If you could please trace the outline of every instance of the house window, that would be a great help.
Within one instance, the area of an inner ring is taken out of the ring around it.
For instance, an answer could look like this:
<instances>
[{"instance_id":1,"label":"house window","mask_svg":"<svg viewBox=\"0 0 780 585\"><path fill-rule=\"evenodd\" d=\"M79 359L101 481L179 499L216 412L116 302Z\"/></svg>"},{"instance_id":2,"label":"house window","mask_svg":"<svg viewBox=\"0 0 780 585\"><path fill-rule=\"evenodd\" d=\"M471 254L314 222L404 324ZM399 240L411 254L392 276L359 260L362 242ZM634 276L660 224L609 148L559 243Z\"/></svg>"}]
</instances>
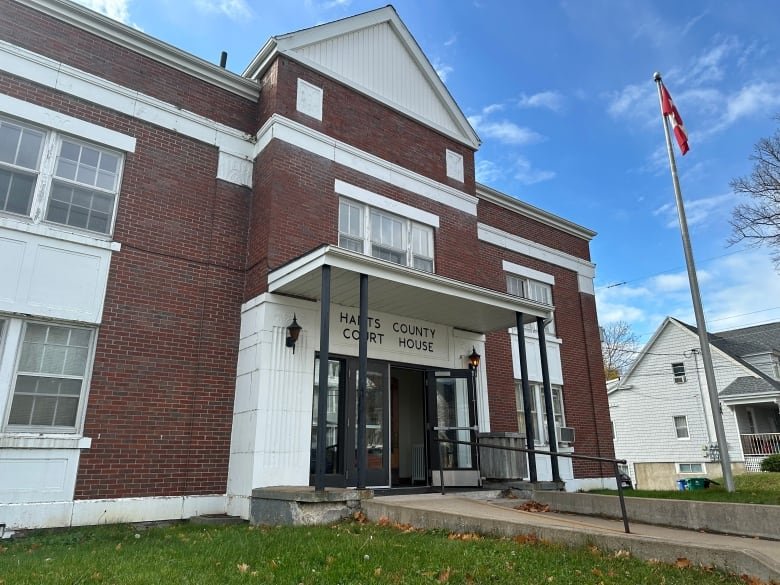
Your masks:
<instances>
[{"instance_id":1,"label":"house window","mask_svg":"<svg viewBox=\"0 0 780 585\"><path fill-rule=\"evenodd\" d=\"M543 384L536 382L529 382L531 398L531 412L534 428L534 439L536 444L548 444L548 436ZM562 399L562 387L553 384L551 388L552 393L553 411L556 428L565 427L565 422ZM520 380L515 380L518 430L523 437L526 432L522 390L522 384Z\"/></svg>"},{"instance_id":2,"label":"house window","mask_svg":"<svg viewBox=\"0 0 780 585\"><path fill-rule=\"evenodd\" d=\"M552 285L528 278L511 274L507 274L507 292L512 295L538 302L552 306ZM545 333L551 335L555 335L555 325L553 320L545 326ZM536 323L530 323L525 326L526 331L536 334L537 330Z\"/></svg>"},{"instance_id":3,"label":"house window","mask_svg":"<svg viewBox=\"0 0 780 585\"><path fill-rule=\"evenodd\" d=\"M686 378L685 369L684 363L673 363L672 366L673 374L675 383L682 383L686 382Z\"/></svg>"},{"instance_id":4,"label":"house window","mask_svg":"<svg viewBox=\"0 0 780 585\"><path fill-rule=\"evenodd\" d=\"M88 365L93 336L92 329L29 322L25 325L15 373L11 405L7 422L7 430L44 430L50 432L70 432L75 431L86 384Z\"/></svg>"},{"instance_id":5,"label":"house window","mask_svg":"<svg viewBox=\"0 0 780 585\"><path fill-rule=\"evenodd\" d=\"M677 439L689 439L689 432L687 420L687 416L674 416L674 422Z\"/></svg>"},{"instance_id":6,"label":"house window","mask_svg":"<svg viewBox=\"0 0 780 585\"><path fill-rule=\"evenodd\" d=\"M360 253L367 253L374 257L427 272L434 272L433 228L375 208L342 198L339 207L339 246Z\"/></svg>"},{"instance_id":7,"label":"house window","mask_svg":"<svg viewBox=\"0 0 780 585\"><path fill-rule=\"evenodd\" d=\"M780 380L780 358L775 358L773 361L773 370L774 378Z\"/></svg>"},{"instance_id":8,"label":"house window","mask_svg":"<svg viewBox=\"0 0 780 585\"><path fill-rule=\"evenodd\" d=\"M44 221L107 235L112 229L123 159L122 154L89 143L78 141L54 131L50 132L6 119L0 119L0 211L28 217L37 223L42 216Z\"/></svg>"},{"instance_id":9,"label":"house window","mask_svg":"<svg viewBox=\"0 0 780 585\"><path fill-rule=\"evenodd\" d=\"M703 463L678 463L677 466L677 472L681 474L697 474L706 473L705 467Z\"/></svg>"}]
</instances>

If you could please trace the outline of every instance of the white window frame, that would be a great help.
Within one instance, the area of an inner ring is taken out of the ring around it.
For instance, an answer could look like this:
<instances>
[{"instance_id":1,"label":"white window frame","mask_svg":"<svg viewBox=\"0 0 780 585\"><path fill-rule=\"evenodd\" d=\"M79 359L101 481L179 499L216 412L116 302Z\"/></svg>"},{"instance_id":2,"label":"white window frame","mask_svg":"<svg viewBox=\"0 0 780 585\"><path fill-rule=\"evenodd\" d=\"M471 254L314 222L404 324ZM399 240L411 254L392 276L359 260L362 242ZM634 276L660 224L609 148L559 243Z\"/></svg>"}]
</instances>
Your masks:
<instances>
[{"instance_id":1,"label":"white window frame","mask_svg":"<svg viewBox=\"0 0 780 585\"><path fill-rule=\"evenodd\" d=\"M553 283L534 279L526 276L510 273L506 273L507 290L508 294L522 298L543 303L549 306L553 306ZM556 336L556 331L554 317L551 316L549 323L545 327L545 334L552 336ZM525 330L530 333L537 334L537 324L534 322L525 325Z\"/></svg>"},{"instance_id":2,"label":"white window frame","mask_svg":"<svg viewBox=\"0 0 780 585\"><path fill-rule=\"evenodd\" d=\"M673 418L673 423L675 431L676 438L679 440L690 440L690 431L688 422L687 415L674 415ZM685 435L681 437L681 432L684 428ZM684 422L684 427L678 424L680 422Z\"/></svg>"},{"instance_id":3,"label":"white window frame","mask_svg":"<svg viewBox=\"0 0 780 585\"><path fill-rule=\"evenodd\" d=\"M5 341L9 346L10 351L3 353L2 340L0 338L0 380L8 380L8 394L2 419L2 431L7 434L66 435L81 435L91 380L95 349L97 340L97 329L93 326L63 322L43 321L32 319L0 318L5 321L7 334ZM11 424L9 421L18 378L20 374L20 367L26 332L29 324L70 329L89 330L89 337L85 366L83 376L71 375L49 376L54 378L73 379L81 379L79 401L72 426L32 425ZM2 361L2 355L13 356L13 360L9 359L9 364L4 365ZM10 335L12 328L16 335Z\"/></svg>"},{"instance_id":4,"label":"white window frame","mask_svg":"<svg viewBox=\"0 0 780 585\"><path fill-rule=\"evenodd\" d=\"M701 462L693 462L691 463L676 463L676 472L679 474L706 474L706 464ZM694 466L698 466L699 470L693 470L692 467ZM687 470L682 469L685 466L689 466Z\"/></svg>"},{"instance_id":5,"label":"white window frame","mask_svg":"<svg viewBox=\"0 0 780 585\"><path fill-rule=\"evenodd\" d=\"M54 229L87 234L93 237L109 239L114 231L125 161L125 153L117 148L112 148L79 136L75 136L22 119L0 114L0 121L8 123L43 134L36 169L27 169L0 162L0 168L9 169L15 172L36 176L35 186L31 198L29 213L24 214L0 210L0 216L35 224L43 224ZM77 189L81 192L89 193L92 199L95 195L112 198L112 209L106 223L106 231L98 230L47 219L51 207L54 185ZM57 175L57 166L65 142L95 150L102 154L107 154L117 158L117 163L113 189L108 189L73 179L65 178Z\"/></svg>"},{"instance_id":6,"label":"white window frame","mask_svg":"<svg viewBox=\"0 0 780 585\"><path fill-rule=\"evenodd\" d=\"M387 260L403 266L426 272L435 273L434 227L429 225L362 203L346 197L339 197L339 246L351 250L377 258L382 258L373 253L373 246L376 245L399 254L403 259L404 263ZM373 222L374 217L401 224L401 236L402 242L396 246L381 246L381 243L374 241L375 237ZM341 231L343 219L342 211L345 207L351 210L358 210L362 213L361 226L362 233L358 235L351 232ZM430 256L422 254L415 250L415 234L422 234ZM356 246L346 244L362 241L362 250L355 250ZM423 263L429 263L430 270L419 267Z\"/></svg>"},{"instance_id":7,"label":"white window frame","mask_svg":"<svg viewBox=\"0 0 780 585\"><path fill-rule=\"evenodd\" d=\"M544 388L542 382L529 381L529 388L532 399L532 415L534 419L534 441L536 445L545 445L549 444L544 399ZM557 429L566 426L565 411L563 397L563 386L555 384L551 384L553 399L553 410L557 435ZM525 423L523 406L522 381L515 378L516 409L518 424L521 434L525 436L524 427Z\"/></svg>"},{"instance_id":8,"label":"white window frame","mask_svg":"<svg viewBox=\"0 0 780 585\"><path fill-rule=\"evenodd\" d=\"M684 362L676 362L671 364L673 374L674 382L678 384L685 383L687 380L685 366Z\"/></svg>"}]
</instances>

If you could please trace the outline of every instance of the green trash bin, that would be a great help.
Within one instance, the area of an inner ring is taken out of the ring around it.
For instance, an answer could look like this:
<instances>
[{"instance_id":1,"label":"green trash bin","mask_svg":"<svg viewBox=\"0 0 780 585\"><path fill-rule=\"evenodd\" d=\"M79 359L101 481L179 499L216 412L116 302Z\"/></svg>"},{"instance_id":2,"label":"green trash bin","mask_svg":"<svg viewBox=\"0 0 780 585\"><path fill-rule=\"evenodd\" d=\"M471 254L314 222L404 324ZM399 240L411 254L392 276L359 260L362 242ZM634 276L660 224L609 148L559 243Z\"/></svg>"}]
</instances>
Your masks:
<instances>
[{"instance_id":1,"label":"green trash bin","mask_svg":"<svg viewBox=\"0 0 780 585\"><path fill-rule=\"evenodd\" d=\"M687 481L687 490L701 490L709 487L709 482L708 478L704 478L698 477L700 478L689 478Z\"/></svg>"}]
</instances>

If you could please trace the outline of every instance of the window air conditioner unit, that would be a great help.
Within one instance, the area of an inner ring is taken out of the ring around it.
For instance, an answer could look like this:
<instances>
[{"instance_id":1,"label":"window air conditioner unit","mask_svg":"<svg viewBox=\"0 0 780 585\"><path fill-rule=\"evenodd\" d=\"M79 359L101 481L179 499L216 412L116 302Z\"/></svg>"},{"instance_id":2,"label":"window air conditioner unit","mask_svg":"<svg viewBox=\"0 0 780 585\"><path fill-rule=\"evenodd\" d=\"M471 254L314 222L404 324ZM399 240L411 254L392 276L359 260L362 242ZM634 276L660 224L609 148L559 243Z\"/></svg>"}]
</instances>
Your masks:
<instances>
[{"instance_id":1,"label":"window air conditioner unit","mask_svg":"<svg viewBox=\"0 0 780 585\"><path fill-rule=\"evenodd\" d=\"M558 441L562 443L575 443L575 429L572 427L560 427L558 430Z\"/></svg>"}]
</instances>

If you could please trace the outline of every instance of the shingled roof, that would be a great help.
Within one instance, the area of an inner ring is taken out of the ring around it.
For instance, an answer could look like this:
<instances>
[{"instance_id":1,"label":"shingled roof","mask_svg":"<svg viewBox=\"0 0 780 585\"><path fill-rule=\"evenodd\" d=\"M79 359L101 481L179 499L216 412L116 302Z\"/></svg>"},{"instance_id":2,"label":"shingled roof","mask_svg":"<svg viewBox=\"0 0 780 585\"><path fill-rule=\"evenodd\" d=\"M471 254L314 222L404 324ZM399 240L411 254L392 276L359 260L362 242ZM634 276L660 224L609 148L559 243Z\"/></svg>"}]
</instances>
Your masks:
<instances>
[{"instance_id":1,"label":"shingled roof","mask_svg":"<svg viewBox=\"0 0 780 585\"><path fill-rule=\"evenodd\" d=\"M718 394L722 397L728 397L780 391L780 382L773 379L745 360L744 356L763 353L780 352L780 322L766 324L715 333L707 333L710 344L731 357L756 375L740 377L735 380ZM675 319L681 325L697 335L699 330L695 327Z\"/></svg>"}]
</instances>

